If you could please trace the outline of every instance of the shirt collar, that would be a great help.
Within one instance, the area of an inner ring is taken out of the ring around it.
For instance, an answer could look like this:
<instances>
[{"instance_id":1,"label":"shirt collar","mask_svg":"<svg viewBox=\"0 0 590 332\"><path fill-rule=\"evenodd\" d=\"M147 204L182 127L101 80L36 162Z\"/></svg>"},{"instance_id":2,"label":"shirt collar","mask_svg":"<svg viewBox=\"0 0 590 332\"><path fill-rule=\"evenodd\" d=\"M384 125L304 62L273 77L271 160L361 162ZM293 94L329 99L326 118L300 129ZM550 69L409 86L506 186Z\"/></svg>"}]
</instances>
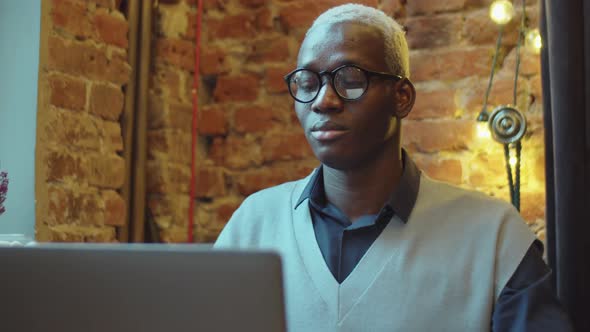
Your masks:
<instances>
[{"instance_id":1,"label":"shirt collar","mask_svg":"<svg viewBox=\"0 0 590 332\"><path fill-rule=\"evenodd\" d=\"M416 202L420 184L420 176L421 172L413 161L402 148L402 155L403 171L399 182L395 190L393 190L387 203L401 220L406 224ZM325 205L325 195L323 183L323 167L321 164L314 172L294 207L295 210L305 199L310 199L321 205Z\"/></svg>"}]
</instances>

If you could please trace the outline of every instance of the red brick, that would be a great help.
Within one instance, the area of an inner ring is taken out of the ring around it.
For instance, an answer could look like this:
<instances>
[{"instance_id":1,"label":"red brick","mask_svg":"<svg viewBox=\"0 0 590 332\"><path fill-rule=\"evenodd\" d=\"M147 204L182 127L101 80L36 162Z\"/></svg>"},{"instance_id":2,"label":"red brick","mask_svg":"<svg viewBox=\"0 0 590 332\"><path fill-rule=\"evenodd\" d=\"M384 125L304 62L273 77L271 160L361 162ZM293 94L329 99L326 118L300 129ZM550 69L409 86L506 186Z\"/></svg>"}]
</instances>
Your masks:
<instances>
[{"instance_id":1,"label":"red brick","mask_svg":"<svg viewBox=\"0 0 590 332\"><path fill-rule=\"evenodd\" d=\"M117 0L113 1L114 0L92 0L92 2L96 3L97 6L100 7L104 8L113 9L117 8L119 5L121 0Z\"/></svg>"},{"instance_id":2,"label":"red brick","mask_svg":"<svg viewBox=\"0 0 590 332\"><path fill-rule=\"evenodd\" d=\"M308 29L316 18L323 12L332 7L350 2L347 0L316 0L314 1L296 1L289 3L284 6L280 7L279 15L280 21L287 30L302 28ZM378 0L356 0L355 3L361 4L377 8L378 6Z\"/></svg>"},{"instance_id":3,"label":"red brick","mask_svg":"<svg viewBox=\"0 0 590 332\"><path fill-rule=\"evenodd\" d=\"M109 65L105 68L103 72L99 71L98 75L98 79L122 85L126 83L130 80L131 68L128 62L127 56L127 52L120 52L120 53L113 49L113 54L109 60Z\"/></svg>"},{"instance_id":4,"label":"red brick","mask_svg":"<svg viewBox=\"0 0 590 332\"><path fill-rule=\"evenodd\" d=\"M198 119L198 123L199 133L203 135L223 135L227 134L228 130L228 122L226 118L224 110L218 106L210 106L202 108L200 116Z\"/></svg>"},{"instance_id":5,"label":"red brick","mask_svg":"<svg viewBox=\"0 0 590 332\"><path fill-rule=\"evenodd\" d=\"M84 44L77 42L67 41L58 37L48 37L48 69L55 69L69 74L80 75L93 79L113 82L117 84L123 84L127 83L130 77L131 68L124 57L115 55L108 59L105 47L98 47L88 44Z\"/></svg>"},{"instance_id":6,"label":"red brick","mask_svg":"<svg viewBox=\"0 0 590 332\"><path fill-rule=\"evenodd\" d=\"M540 102L542 102L543 98L542 84L542 80L540 75L536 75L530 79L530 92L534 99Z\"/></svg>"},{"instance_id":7,"label":"red brick","mask_svg":"<svg viewBox=\"0 0 590 332\"><path fill-rule=\"evenodd\" d=\"M267 4L268 2L268 0L239 0L240 4L244 6L252 8L256 8Z\"/></svg>"},{"instance_id":8,"label":"red brick","mask_svg":"<svg viewBox=\"0 0 590 332\"><path fill-rule=\"evenodd\" d=\"M279 118L275 111L270 107L263 105L252 105L250 106L246 106L236 109L234 116L234 126L237 132L242 133L251 133L268 131L270 129L276 126Z\"/></svg>"},{"instance_id":9,"label":"red brick","mask_svg":"<svg viewBox=\"0 0 590 332\"><path fill-rule=\"evenodd\" d=\"M505 162L502 145L496 143L488 138L486 150L475 155L473 155L473 159L464 161L469 165L467 178L469 185L475 188L483 188L487 189L492 188L497 188L506 186L507 182Z\"/></svg>"},{"instance_id":10,"label":"red brick","mask_svg":"<svg viewBox=\"0 0 590 332\"><path fill-rule=\"evenodd\" d=\"M513 78L507 75L503 76L497 75L494 79L488 100L488 112L490 112L498 105L513 104L514 96L513 97L514 85ZM463 106L470 111L474 111L479 112L484 103L485 95L488 83L488 79L483 79L468 85L458 93L464 104ZM519 79L518 92L518 97L525 97L526 91L525 79Z\"/></svg>"},{"instance_id":11,"label":"red brick","mask_svg":"<svg viewBox=\"0 0 590 332\"><path fill-rule=\"evenodd\" d=\"M217 222L223 225L230 219L234 212L238 209L242 202L240 198L239 200L225 201L218 205L215 210Z\"/></svg>"},{"instance_id":12,"label":"red brick","mask_svg":"<svg viewBox=\"0 0 590 332\"><path fill-rule=\"evenodd\" d=\"M288 87L284 80L284 76L295 68L292 66L282 66L280 67L268 67L266 70L266 86L267 92L274 93L279 93L288 92Z\"/></svg>"},{"instance_id":13,"label":"red brick","mask_svg":"<svg viewBox=\"0 0 590 332\"><path fill-rule=\"evenodd\" d=\"M283 62L287 60L290 56L289 49L289 38L285 36L266 38L255 41L252 46L252 54L249 56L248 61L256 63Z\"/></svg>"},{"instance_id":14,"label":"red brick","mask_svg":"<svg viewBox=\"0 0 590 332\"><path fill-rule=\"evenodd\" d=\"M118 15L109 14L107 10L98 9L94 17L94 24L96 28L99 41L100 41L124 48L128 48L128 32L129 30L128 23L122 15L119 12Z\"/></svg>"},{"instance_id":15,"label":"red brick","mask_svg":"<svg viewBox=\"0 0 590 332\"><path fill-rule=\"evenodd\" d=\"M298 131L296 132L284 132L266 135L263 139L262 144L262 152L265 161L288 160L299 160L304 158L313 156L312 151L302 131Z\"/></svg>"},{"instance_id":16,"label":"red brick","mask_svg":"<svg viewBox=\"0 0 590 332\"><path fill-rule=\"evenodd\" d=\"M93 225L103 225L105 216L105 208L103 200L99 193L94 189L73 188L65 185L58 185L48 184L48 212L44 221L49 225L70 224Z\"/></svg>"},{"instance_id":17,"label":"red brick","mask_svg":"<svg viewBox=\"0 0 590 332\"><path fill-rule=\"evenodd\" d=\"M181 95L181 75L178 69L158 64L156 64L155 72L152 76L152 90L155 94L175 99L180 99Z\"/></svg>"},{"instance_id":18,"label":"red brick","mask_svg":"<svg viewBox=\"0 0 590 332\"><path fill-rule=\"evenodd\" d=\"M153 193L163 193L167 194L172 193L182 193L188 196L191 176L191 171L189 166L180 164L162 159L158 159L154 160L148 160L145 173L150 175L146 179L146 187L148 192Z\"/></svg>"},{"instance_id":19,"label":"red brick","mask_svg":"<svg viewBox=\"0 0 590 332\"><path fill-rule=\"evenodd\" d=\"M67 179L72 179L76 181L80 181L87 178L89 175L89 166L87 161L80 156L63 150L62 151L54 150L48 150L44 152L44 163L41 167L46 169L47 182L56 181L63 181Z\"/></svg>"},{"instance_id":20,"label":"red brick","mask_svg":"<svg viewBox=\"0 0 590 332\"><path fill-rule=\"evenodd\" d=\"M198 170L197 175L195 180L196 192L195 191L196 197L202 198L207 197L209 198L214 197L223 196L227 194L226 187L225 177L223 169L218 167L206 167Z\"/></svg>"},{"instance_id":21,"label":"red brick","mask_svg":"<svg viewBox=\"0 0 590 332\"><path fill-rule=\"evenodd\" d=\"M256 17L247 12L242 14L234 15L226 15L221 19L217 19L211 18L207 19L204 25L207 26L208 35L211 40L236 38L243 39L250 38L255 36L255 21Z\"/></svg>"},{"instance_id":22,"label":"red brick","mask_svg":"<svg viewBox=\"0 0 590 332\"><path fill-rule=\"evenodd\" d=\"M186 15L187 19L187 23L186 30L180 35L183 37L190 40L195 40L196 29L197 25L197 16L196 12L187 12ZM202 24L202 28L203 30L203 26Z\"/></svg>"},{"instance_id":23,"label":"red brick","mask_svg":"<svg viewBox=\"0 0 590 332\"><path fill-rule=\"evenodd\" d=\"M148 119L148 129L178 129L184 132L191 132L192 128L192 117L191 106L180 105L178 104L166 105L161 101L159 97L153 96L150 99Z\"/></svg>"},{"instance_id":24,"label":"red brick","mask_svg":"<svg viewBox=\"0 0 590 332\"><path fill-rule=\"evenodd\" d=\"M110 190L106 190L101 192L102 199L104 200L104 212L105 210L104 222L106 225L117 226L122 226L126 225L127 221L127 211L126 204L122 197L115 191Z\"/></svg>"},{"instance_id":25,"label":"red brick","mask_svg":"<svg viewBox=\"0 0 590 332\"><path fill-rule=\"evenodd\" d=\"M156 41L156 57L163 59L166 63L178 66L187 70L194 70L195 60L195 47L193 42L187 40L167 38L158 38Z\"/></svg>"},{"instance_id":26,"label":"red brick","mask_svg":"<svg viewBox=\"0 0 590 332\"><path fill-rule=\"evenodd\" d=\"M474 11L467 14L463 25L462 38L468 42L474 44L495 44L498 36L499 30L498 26L489 18L489 8L482 8L484 9ZM517 27L519 23L519 19L514 19L505 26L502 38L502 45L515 45L518 37L517 31Z\"/></svg>"},{"instance_id":27,"label":"red brick","mask_svg":"<svg viewBox=\"0 0 590 332\"><path fill-rule=\"evenodd\" d=\"M68 219L69 210L72 193L70 189L66 186L49 184L47 186L47 194L46 198L48 207L47 213L44 219L44 222L49 225L51 225L67 223Z\"/></svg>"},{"instance_id":28,"label":"red brick","mask_svg":"<svg viewBox=\"0 0 590 332\"><path fill-rule=\"evenodd\" d=\"M488 5L489 6L494 0L466 0L465 2L465 6L468 7L488 7L488 11L489 9Z\"/></svg>"},{"instance_id":29,"label":"red brick","mask_svg":"<svg viewBox=\"0 0 590 332\"><path fill-rule=\"evenodd\" d=\"M104 144L104 151L111 152L122 152L124 147L123 143L122 134L121 124L119 122L107 121L99 121L99 125L102 129L102 136Z\"/></svg>"},{"instance_id":30,"label":"red brick","mask_svg":"<svg viewBox=\"0 0 590 332\"><path fill-rule=\"evenodd\" d=\"M55 143L59 146L70 147L74 147L95 150L100 149L100 140L96 138L100 137L100 129L93 117L83 113L76 113L52 108L43 113L43 117L39 116L39 130L37 134L40 142L48 142Z\"/></svg>"},{"instance_id":31,"label":"red brick","mask_svg":"<svg viewBox=\"0 0 590 332\"><path fill-rule=\"evenodd\" d=\"M58 74L55 74L48 76L48 80L50 89L50 103L58 107L66 108L72 110L84 110L86 103L86 83L82 80Z\"/></svg>"},{"instance_id":32,"label":"red brick","mask_svg":"<svg viewBox=\"0 0 590 332\"><path fill-rule=\"evenodd\" d=\"M203 5L203 10L206 14L208 11L217 10L224 10L228 4L229 0L204 0L202 1ZM186 0L186 1L189 6L196 7L197 5L197 0Z\"/></svg>"},{"instance_id":33,"label":"red brick","mask_svg":"<svg viewBox=\"0 0 590 332\"><path fill-rule=\"evenodd\" d=\"M544 191L533 192L531 191L521 191L521 208L520 213L523 218L528 224L532 224L538 219L545 219L545 208L546 204Z\"/></svg>"},{"instance_id":34,"label":"red brick","mask_svg":"<svg viewBox=\"0 0 590 332\"><path fill-rule=\"evenodd\" d=\"M216 138L211 145L209 153L210 158L219 166L225 166L232 169L241 169L254 166L258 166L262 164L262 154L260 144L252 137L243 137L228 136L226 139Z\"/></svg>"},{"instance_id":35,"label":"red brick","mask_svg":"<svg viewBox=\"0 0 590 332\"><path fill-rule=\"evenodd\" d=\"M450 80L459 79L474 75L481 76L488 76L490 70L493 50L489 47L471 47L469 48L460 48L432 50L421 52L411 52L411 67L412 79L416 82L432 80Z\"/></svg>"},{"instance_id":36,"label":"red brick","mask_svg":"<svg viewBox=\"0 0 590 332\"><path fill-rule=\"evenodd\" d=\"M469 120L451 120L429 121L412 121L410 120L403 123L403 130L404 138L402 142L410 149L422 152L435 152L443 150L453 150L466 149L473 140L474 136L475 121Z\"/></svg>"},{"instance_id":37,"label":"red brick","mask_svg":"<svg viewBox=\"0 0 590 332\"><path fill-rule=\"evenodd\" d=\"M186 221L188 217L189 203L190 202L189 195L185 194L167 194L163 195L149 195L148 202L148 207L151 213L156 217L165 217L158 220L162 221L164 218L168 220L168 227L171 225L187 225Z\"/></svg>"},{"instance_id":38,"label":"red brick","mask_svg":"<svg viewBox=\"0 0 590 332\"><path fill-rule=\"evenodd\" d=\"M454 184L461 184L463 174L461 161L456 159L443 159L438 156L434 156L415 154L412 157L420 169L424 171L426 175L436 180L437 180Z\"/></svg>"},{"instance_id":39,"label":"red brick","mask_svg":"<svg viewBox=\"0 0 590 332\"><path fill-rule=\"evenodd\" d=\"M495 0L466 0L466 6L471 7L488 7L489 9L489 5ZM525 4L529 5L533 5L538 3L538 0L526 0ZM523 4L520 1L515 3L515 7L517 8Z\"/></svg>"},{"instance_id":40,"label":"red brick","mask_svg":"<svg viewBox=\"0 0 590 332\"><path fill-rule=\"evenodd\" d=\"M544 184L546 180L545 168L546 162L545 155L543 150L541 150L538 154L533 160L532 170L534 177L535 180L539 182Z\"/></svg>"},{"instance_id":41,"label":"red brick","mask_svg":"<svg viewBox=\"0 0 590 332\"><path fill-rule=\"evenodd\" d=\"M544 117L541 109L534 110L530 110L533 112L524 112L527 119L527 134L525 137L525 142L527 146L543 147L545 143L544 138L544 132L545 128L544 123Z\"/></svg>"},{"instance_id":42,"label":"red brick","mask_svg":"<svg viewBox=\"0 0 590 332\"><path fill-rule=\"evenodd\" d=\"M191 161L191 132L184 132L173 129L160 129L158 130L150 130L147 135L148 147L148 159L156 159L162 156L167 156L170 161L181 163L189 165Z\"/></svg>"},{"instance_id":43,"label":"red brick","mask_svg":"<svg viewBox=\"0 0 590 332\"><path fill-rule=\"evenodd\" d=\"M57 28L62 30L72 35L77 38L84 39L92 37L93 29L91 22L88 16L87 6L85 2L81 1L61 0L51 0L51 9L50 13L53 25Z\"/></svg>"},{"instance_id":44,"label":"red brick","mask_svg":"<svg viewBox=\"0 0 590 332\"><path fill-rule=\"evenodd\" d=\"M506 171L505 160L503 147L500 145L496 145L491 148L487 152L478 154L474 161L470 164L474 166L473 167L484 170L490 174L501 174L503 175L501 180L502 184L506 182L504 175Z\"/></svg>"},{"instance_id":45,"label":"red brick","mask_svg":"<svg viewBox=\"0 0 590 332\"><path fill-rule=\"evenodd\" d=\"M255 25L258 32L263 32L272 30L274 27L274 17L272 11L268 7L264 7L264 8L259 9L256 13Z\"/></svg>"},{"instance_id":46,"label":"red brick","mask_svg":"<svg viewBox=\"0 0 590 332\"><path fill-rule=\"evenodd\" d=\"M282 166L250 170L240 173L237 177L237 188L239 193L246 196L263 189L267 188L287 182L303 178L311 173L314 168L308 165L295 166L292 165L288 166Z\"/></svg>"},{"instance_id":47,"label":"red brick","mask_svg":"<svg viewBox=\"0 0 590 332\"><path fill-rule=\"evenodd\" d=\"M118 121L123 111L124 103L124 95L120 87L106 84L92 84L90 95L89 112L107 120Z\"/></svg>"},{"instance_id":48,"label":"red brick","mask_svg":"<svg viewBox=\"0 0 590 332\"><path fill-rule=\"evenodd\" d=\"M192 132L193 105L190 105L178 103L172 103L168 105L170 116L169 120L165 123L167 123L166 127L175 129L179 129L184 132Z\"/></svg>"},{"instance_id":49,"label":"red brick","mask_svg":"<svg viewBox=\"0 0 590 332\"><path fill-rule=\"evenodd\" d=\"M520 61L519 71L519 75L528 76L539 74L541 70L540 56L528 52L523 48L521 48ZM514 76L515 72L516 64L516 59L517 53L515 47L504 59L502 66L502 72L506 72L506 74Z\"/></svg>"},{"instance_id":50,"label":"red brick","mask_svg":"<svg viewBox=\"0 0 590 332\"><path fill-rule=\"evenodd\" d=\"M203 48L201 52L200 67L200 71L202 75L213 75L224 74L229 72L231 68L228 57L226 53L223 49L216 47L210 47L208 46Z\"/></svg>"},{"instance_id":51,"label":"red brick","mask_svg":"<svg viewBox=\"0 0 590 332\"><path fill-rule=\"evenodd\" d=\"M403 24L407 29L407 38L409 49L430 48L448 46L459 43L460 39L460 34L462 23L462 16L455 14L447 14L445 15L440 15L420 17L412 17L407 19Z\"/></svg>"},{"instance_id":52,"label":"red brick","mask_svg":"<svg viewBox=\"0 0 590 332\"><path fill-rule=\"evenodd\" d=\"M240 75L236 75L228 76L224 75L219 77L213 94L216 101L220 102L243 101L253 101L258 98L259 78L250 74L242 74Z\"/></svg>"},{"instance_id":53,"label":"red brick","mask_svg":"<svg viewBox=\"0 0 590 332\"><path fill-rule=\"evenodd\" d=\"M455 90L446 88L446 89L426 91L422 90L418 90L414 107L408 116L408 119L415 119L413 120L429 118L449 118L453 117L457 110L455 103Z\"/></svg>"},{"instance_id":54,"label":"red brick","mask_svg":"<svg viewBox=\"0 0 590 332\"><path fill-rule=\"evenodd\" d=\"M47 240L53 242L116 242L116 233L115 228L110 226L100 227L79 226L71 225L57 225L48 227L49 236Z\"/></svg>"},{"instance_id":55,"label":"red brick","mask_svg":"<svg viewBox=\"0 0 590 332\"><path fill-rule=\"evenodd\" d=\"M89 184L102 188L118 189L123 186L125 177L125 164L124 159L113 153L111 154L93 154L88 156L90 169Z\"/></svg>"},{"instance_id":56,"label":"red brick","mask_svg":"<svg viewBox=\"0 0 590 332\"><path fill-rule=\"evenodd\" d=\"M77 193L74 197L72 209L73 214L81 225L103 225L105 213L104 203L98 192L91 191L89 192L85 192Z\"/></svg>"},{"instance_id":57,"label":"red brick","mask_svg":"<svg viewBox=\"0 0 590 332\"><path fill-rule=\"evenodd\" d=\"M379 6L379 9L386 13L389 16L396 18L403 16L405 11L403 3L406 1L404 0L381 0L381 2Z\"/></svg>"},{"instance_id":58,"label":"red brick","mask_svg":"<svg viewBox=\"0 0 590 332\"><path fill-rule=\"evenodd\" d=\"M406 6L407 14L412 15L426 14L438 12L454 11L461 10L464 6L466 0L449 0L445 1L435 0L412 0L407 2Z\"/></svg>"},{"instance_id":59,"label":"red brick","mask_svg":"<svg viewBox=\"0 0 590 332\"><path fill-rule=\"evenodd\" d=\"M176 227L172 227L165 229L161 229L159 233L160 241L164 243L184 243L188 241L187 239L188 235L186 227L174 226Z\"/></svg>"}]
</instances>

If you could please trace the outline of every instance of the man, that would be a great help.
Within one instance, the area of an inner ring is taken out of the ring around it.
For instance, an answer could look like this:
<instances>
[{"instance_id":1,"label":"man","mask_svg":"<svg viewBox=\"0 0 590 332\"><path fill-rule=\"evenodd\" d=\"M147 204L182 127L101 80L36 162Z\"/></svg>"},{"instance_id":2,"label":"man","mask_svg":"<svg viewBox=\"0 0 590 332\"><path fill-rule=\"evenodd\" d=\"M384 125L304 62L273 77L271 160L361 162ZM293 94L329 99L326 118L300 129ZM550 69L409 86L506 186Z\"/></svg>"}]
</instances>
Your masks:
<instances>
[{"instance_id":1,"label":"man","mask_svg":"<svg viewBox=\"0 0 590 332\"><path fill-rule=\"evenodd\" d=\"M285 77L295 103L295 109L308 141L322 165L306 178L264 190L249 196L232 217L216 243L217 247L274 249L280 252L283 259L286 293L287 320L290 331L520 331L565 331L570 327L549 287L549 271L541 259L542 247L510 204L432 180L421 173L400 145L401 120L412 110L416 92L409 78L408 48L402 27L381 11L360 5L343 5L329 10L318 17L307 33L298 54L298 68Z\"/></svg>"}]
</instances>

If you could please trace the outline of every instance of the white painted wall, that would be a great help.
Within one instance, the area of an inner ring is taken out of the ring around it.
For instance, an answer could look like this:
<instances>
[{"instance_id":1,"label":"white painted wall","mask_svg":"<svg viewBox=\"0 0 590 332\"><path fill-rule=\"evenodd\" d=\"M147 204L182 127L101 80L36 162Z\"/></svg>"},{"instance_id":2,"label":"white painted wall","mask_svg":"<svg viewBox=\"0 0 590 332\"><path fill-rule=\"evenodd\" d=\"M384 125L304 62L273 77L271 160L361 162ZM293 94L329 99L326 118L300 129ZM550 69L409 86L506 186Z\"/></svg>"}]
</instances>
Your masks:
<instances>
[{"instance_id":1,"label":"white painted wall","mask_svg":"<svg viewBox=\"0 0 590 332\"><path fill-rule=\"evenodd\" d=\"M7 171L10 180L7 198L5 202L6 212L0 216L0 239L19 240L23 237L34 238L35 210L34 178L37 96L41 0L0 0L0 169ZM15 237L6 234L20 234Z\"/></svg>"}]
</instances>

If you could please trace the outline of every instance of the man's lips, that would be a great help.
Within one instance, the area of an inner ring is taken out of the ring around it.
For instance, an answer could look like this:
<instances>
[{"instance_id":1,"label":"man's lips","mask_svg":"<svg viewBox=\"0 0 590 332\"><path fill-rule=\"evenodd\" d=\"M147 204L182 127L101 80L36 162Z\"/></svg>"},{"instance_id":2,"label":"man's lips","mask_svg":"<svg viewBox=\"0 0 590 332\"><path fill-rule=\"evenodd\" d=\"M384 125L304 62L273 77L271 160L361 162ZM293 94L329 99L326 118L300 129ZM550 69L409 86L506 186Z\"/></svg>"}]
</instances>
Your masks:
<instances>
[{"instance_id":1,"label":"man's lips","mask_svg":"<svg viewBox=\"0 0 590 332\"><path fill-rule=\"evenodd\" d=\"M334 140L338 138L339 138L347 133L347 130L319 130L317 131L312 131L311 134L316 140L321 141L327 141Z\"/></svg>"},{"instance_id":2,"label":"man's lips","mask_svg":"<svg viewBox=\"0 0 590 332\"><path fill-rule=\"evenodd\" d=\"M314 124L311 129L311 136L315 138L316 140L321 141L327 141L334 140L341 137L347 133L349 129L346 127L337 123L330 121L319 121Z\"/></svg>"}]
</instances>

